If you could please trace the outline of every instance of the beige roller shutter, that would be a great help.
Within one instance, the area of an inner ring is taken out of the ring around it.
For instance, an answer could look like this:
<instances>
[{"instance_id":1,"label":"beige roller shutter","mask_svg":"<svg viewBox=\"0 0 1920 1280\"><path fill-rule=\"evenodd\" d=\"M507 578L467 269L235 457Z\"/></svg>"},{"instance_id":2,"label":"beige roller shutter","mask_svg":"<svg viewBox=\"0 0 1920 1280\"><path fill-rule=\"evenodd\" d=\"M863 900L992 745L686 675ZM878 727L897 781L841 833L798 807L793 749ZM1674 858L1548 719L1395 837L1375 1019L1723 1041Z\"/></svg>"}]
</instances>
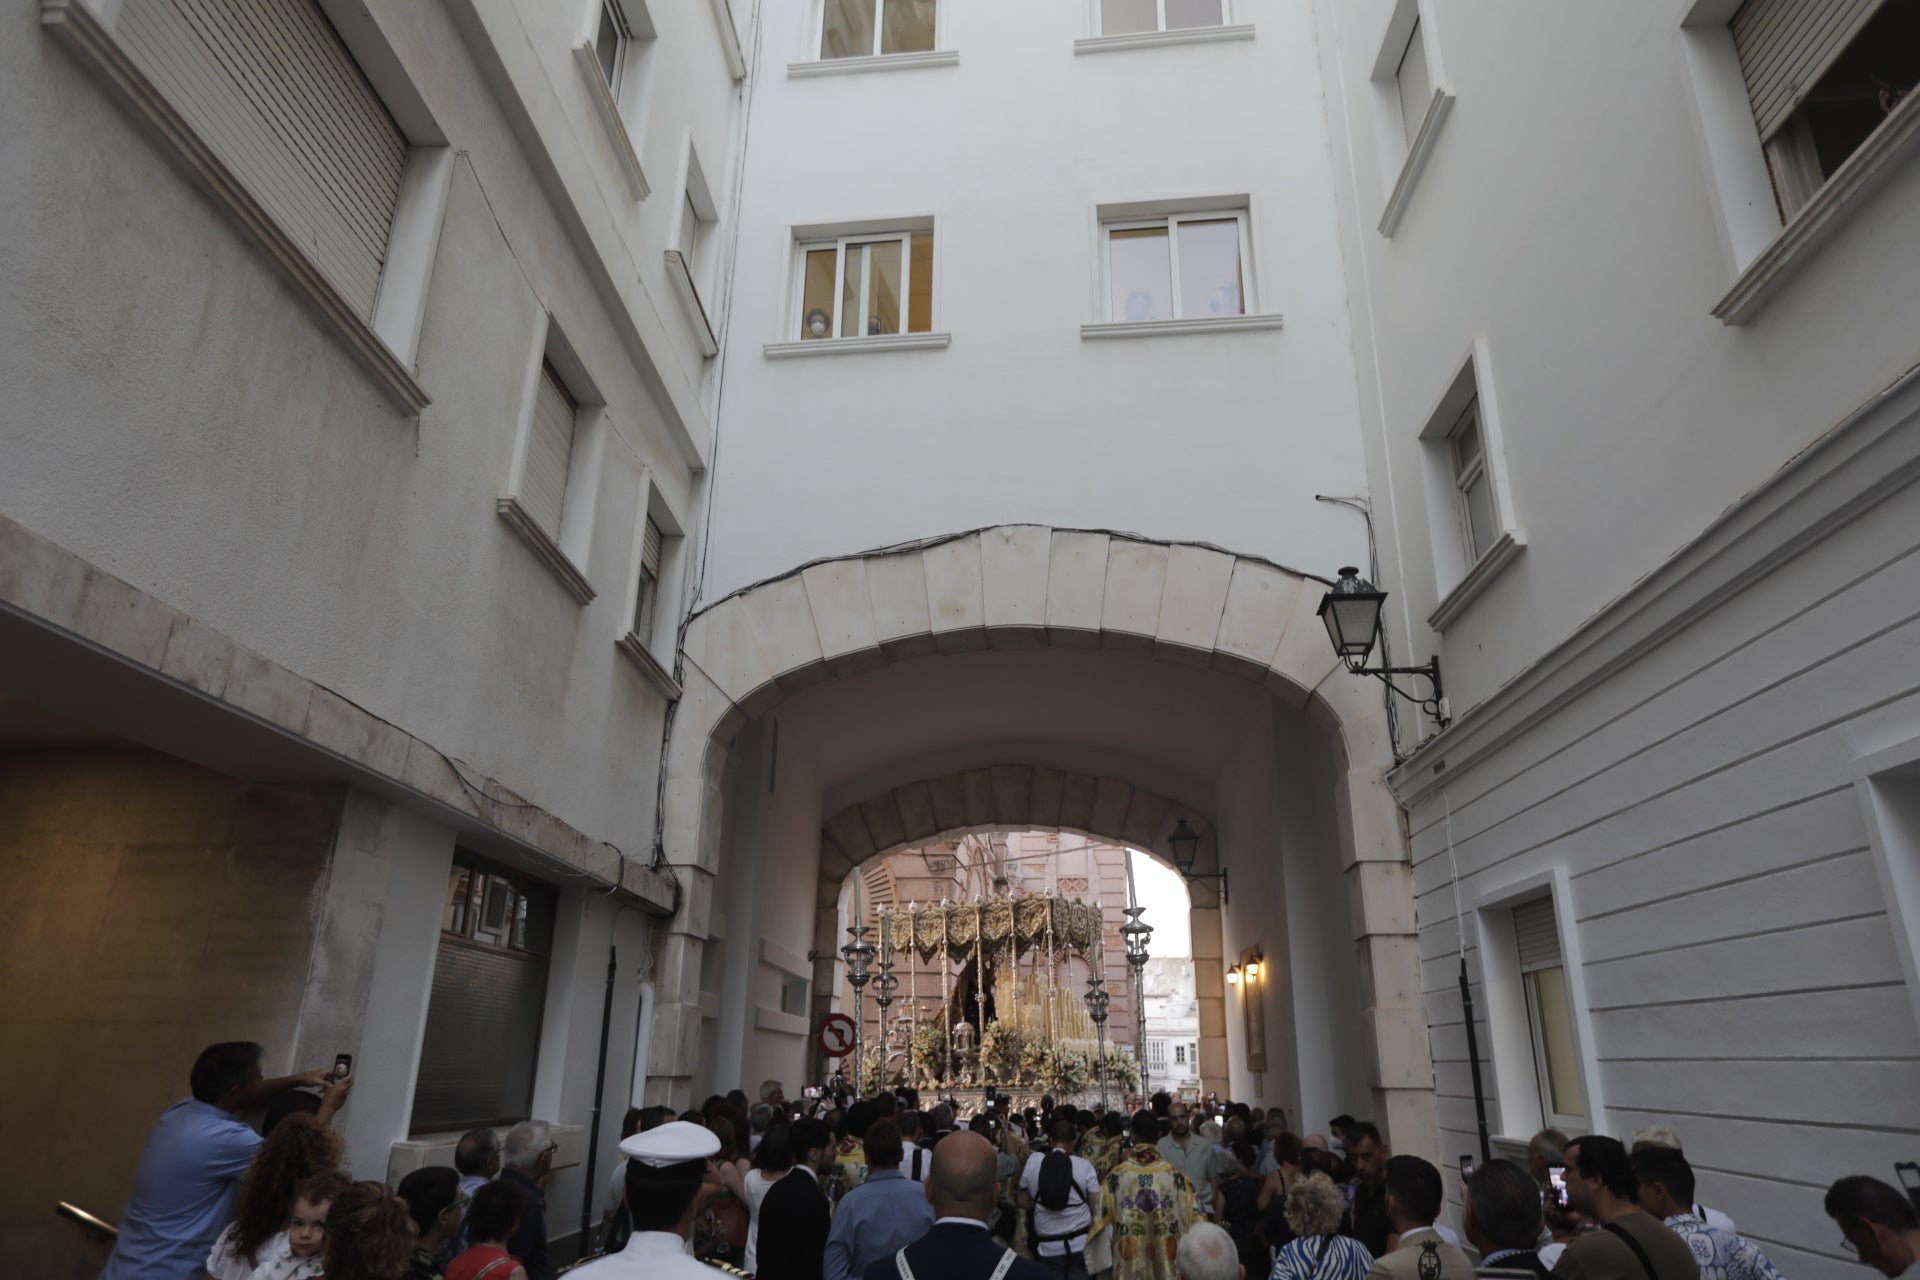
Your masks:
<instances>
[{"instance_id":1,"label":"beige roller shutter","mask_svg":"<svg viewBox=\"0 0 1920 1280\"><path fill-rule=\"evenodd\" d=\"M127 0L115 30L133 61L358 312L371 318L408 151L407 141L313 0Z\"/></svg>"},{"instance_id":2,"label":"beige roller shutter","mask_svg":"<svg viewBox=\"0 0 1920 1280\"><path fill-rule=\"evenodd\" d=\"M1549 896L1513 908L1513 920L1521 970L1527 972L1562 965L1562 959L1553 901Z\"/></svg>"},{"instance_id":3,"label":"beige roller shutter","mask_svg":"<svg viewBox=\"0 0 1920 1280\"><path fill-rule=\"evenodd\" d=\"M649 578L657 581L660 574L663 545L663 534L659 527L650 517L645 520L642 554L642 572Z\"/></svg>"},{"instance_id":4,"label":"beige roller shutter","mask_svg":"<svg viewBox=\"0 0 1920 1280\"><path fill-rule=\"evenodd\" d=\"M550 367L543 364L537 391L519 499L539 527L557 542L559 536L574 437L576 406Z\"/></svg>"},{"instance_id":5,"label":"beige roller shutter","mask_svg":"<svg viewBox=\"0 0 1920 1280\"><path fill-rule=\"evenodd\" d=\"M1777 132L1885 0L1747 0L1735 14L1730 24L1757 125L1763 141Z\"/></svg>"}]
</instances>

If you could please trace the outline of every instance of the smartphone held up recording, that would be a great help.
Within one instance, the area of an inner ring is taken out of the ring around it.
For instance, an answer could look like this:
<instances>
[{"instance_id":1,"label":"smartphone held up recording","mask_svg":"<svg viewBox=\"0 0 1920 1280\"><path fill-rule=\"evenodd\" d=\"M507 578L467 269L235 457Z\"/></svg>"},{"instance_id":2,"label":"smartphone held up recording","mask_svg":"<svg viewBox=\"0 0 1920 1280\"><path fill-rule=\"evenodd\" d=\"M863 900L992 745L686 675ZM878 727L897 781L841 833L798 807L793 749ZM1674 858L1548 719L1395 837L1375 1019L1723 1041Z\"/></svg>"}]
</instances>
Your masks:
<instances>
[{"instance_id":1,"label":"smartphone held up recording","mask_svg":"<svg viewBox=\"0 0 1920 1280\"><path fill-rule=\"evenodd\" d=\"M336 1083L349 1077L351 1073L353 1059L351 1054L337 1054L334 1064L329 1073L329 1082Z\"/></svg>"},{"instance_id":2,"label":"smartphone held up recording","mask_svg":"<svg viewBox=\"0 0 1920 1280\"><path fill-rule=\"evenodd\" d=\"M1564 1209L1568 1207L1566 1172L1564 1165L1551 1165L1548 1172L1550 1189L1548 1194L1549 1204L1555 1208Z\"/></svg>"}]
</instances>

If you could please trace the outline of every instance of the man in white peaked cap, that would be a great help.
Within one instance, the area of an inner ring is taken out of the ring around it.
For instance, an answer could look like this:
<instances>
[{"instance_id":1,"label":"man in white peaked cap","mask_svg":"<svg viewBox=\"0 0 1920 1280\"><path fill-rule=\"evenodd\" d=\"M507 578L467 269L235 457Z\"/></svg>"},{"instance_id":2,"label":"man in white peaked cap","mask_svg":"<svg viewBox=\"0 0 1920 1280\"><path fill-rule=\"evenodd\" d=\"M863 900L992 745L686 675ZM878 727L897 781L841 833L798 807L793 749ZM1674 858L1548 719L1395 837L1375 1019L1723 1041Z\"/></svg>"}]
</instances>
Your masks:
<instances>
[{"instance_id":1,"label":"man in white peaked cap","mask_svg":"<svg viewBox=\"0 0 1920 1280\"><path fill-rule=\"evenodd\" d=\"M711 1280L719 1273L742 1274L729 1267L700 1262L691 1256L688 1238L710 1161L720 1151L719 1137L702 1125L674 1120L623 1140L618 1149L628 1157L625 1178L625 1197L632 1223L632 1235L622 1251L580 1266L576 1274L596 1280Z\"/></svg>"}]
</instances>

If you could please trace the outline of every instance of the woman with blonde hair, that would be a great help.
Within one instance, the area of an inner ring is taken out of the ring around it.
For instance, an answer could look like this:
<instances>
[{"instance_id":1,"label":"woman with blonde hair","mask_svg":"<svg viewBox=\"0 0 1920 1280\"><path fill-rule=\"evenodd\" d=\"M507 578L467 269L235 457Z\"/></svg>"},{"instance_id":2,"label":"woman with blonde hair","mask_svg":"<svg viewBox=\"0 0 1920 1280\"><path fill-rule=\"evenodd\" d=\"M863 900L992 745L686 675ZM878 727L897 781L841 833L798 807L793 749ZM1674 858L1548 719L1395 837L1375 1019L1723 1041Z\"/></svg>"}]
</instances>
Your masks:
<instances>
[{"instance_id":1,"label":"woman with blonde hair","mask_svg":"<svg viewBox=\"0 0 1920 1280\"><path fill-rule=\"evenodd\" d=\"M402 1280L409 1265L417 1234L409 1206L381 1182L365 1181L350 1185L335 1196L326 1216L325 1280Z\"/></svg>"},{"instance_id":2,"label":"woman with blonde hair","mask_svg":"<svg viewBox=\"0 0 1920 1280\"><path fill-rule=\"evenodd\" d=\"M1346 1206L1341 1190L1325 1174L1316 1172L1297 1180L1285 1199L1285 1218L1295 1237L1278 1251L1269 1280L1362 1280L1375 1261L1365 1246L1353 1239L1338 1234Z\"/></svg>"},{"instance_id":3,"label":"woman with blonde hair","mask_svg":"<svg viewBox=\"0 0 1920 1280\"><path fill-rule=\"evenodd\" d=\"M285 1253L280 1238L288 1229L297 1187L311 1177L337 1168L345 1151L341 1136L311 1115L295 1113L276 1125L259 1147L238 1187L233 1223L219 1236L204 1265L212 1280L248 1280L270 1255Z\"/></svg>"}]
</instances>

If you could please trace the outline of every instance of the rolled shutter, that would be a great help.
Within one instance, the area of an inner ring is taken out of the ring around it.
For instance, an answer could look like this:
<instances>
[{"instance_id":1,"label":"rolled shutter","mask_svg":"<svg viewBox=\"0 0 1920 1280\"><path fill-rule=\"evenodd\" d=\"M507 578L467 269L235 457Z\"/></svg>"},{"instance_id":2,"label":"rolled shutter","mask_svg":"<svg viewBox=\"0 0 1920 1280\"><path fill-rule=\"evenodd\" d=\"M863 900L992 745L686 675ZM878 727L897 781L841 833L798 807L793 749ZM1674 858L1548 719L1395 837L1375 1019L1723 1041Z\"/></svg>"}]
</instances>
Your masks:
<instances>
[{"instance_id":1,"label":"rolled shutter","mask_svg":"<svg viewBox=\"0 0 1920 1280\"><path fill-rule=\"evenodd\" d=\"M434 970L410 1126L412 1133L464 1128L525 1118L529 1113L549 968L547 959L443 937Z\"/></svg>"},{"instance_id":2,"label":"rolled shutter","mask_svg":"<svg viewBox=\"0 0 1920 1280\"><path fill-rule=\"evenodd\" d=\"M1746 0L1730 24L1761 140L1770 140L1886 0Z\"/></svg>"},{"instance_id":3,"label":"rolled shutter","mask_svg":"<svg viewBox=\"0 0 1920 1280\"><path fill-rule=\"evenodd\" d=\"M657 581L660 573L663 544L663 536L659 526L649 517L645 522L642 555L642 572L651 579Z\"/></svg>"},{"instance_id":4,"label":"rolled shutter","mask_svg":"<svg viewBox=\"0 0 1920 1280\"><path fill-rule=\"evenodd\" d=\"M313 0L126 0L115 30L129 57L359 313L371 318L408 154L408 142Z\"/></svg>"},{"instance_id":5,"label":"rolled shutter","mask_svg":"<svg viewBox=\"0 0 1920 1280\"><path fill-rule=\"evenodd\" d=\"M543 365L537 390L520 495L521 504L548 536L558 541L573 444L576 406L550 367Z\"/></svg>"},{"instance_id":6,"label":"rolled shutter","mask_svg":"<svg viewBox=\"0 0 1920 1280\"><path fill-rule=\"evenodd\" d=\"M1549 896L1514 907L1512 912L1521 971L1526 972L1559 966L1563 964L1553 901Z\"/></svg>"}]
</instances>

